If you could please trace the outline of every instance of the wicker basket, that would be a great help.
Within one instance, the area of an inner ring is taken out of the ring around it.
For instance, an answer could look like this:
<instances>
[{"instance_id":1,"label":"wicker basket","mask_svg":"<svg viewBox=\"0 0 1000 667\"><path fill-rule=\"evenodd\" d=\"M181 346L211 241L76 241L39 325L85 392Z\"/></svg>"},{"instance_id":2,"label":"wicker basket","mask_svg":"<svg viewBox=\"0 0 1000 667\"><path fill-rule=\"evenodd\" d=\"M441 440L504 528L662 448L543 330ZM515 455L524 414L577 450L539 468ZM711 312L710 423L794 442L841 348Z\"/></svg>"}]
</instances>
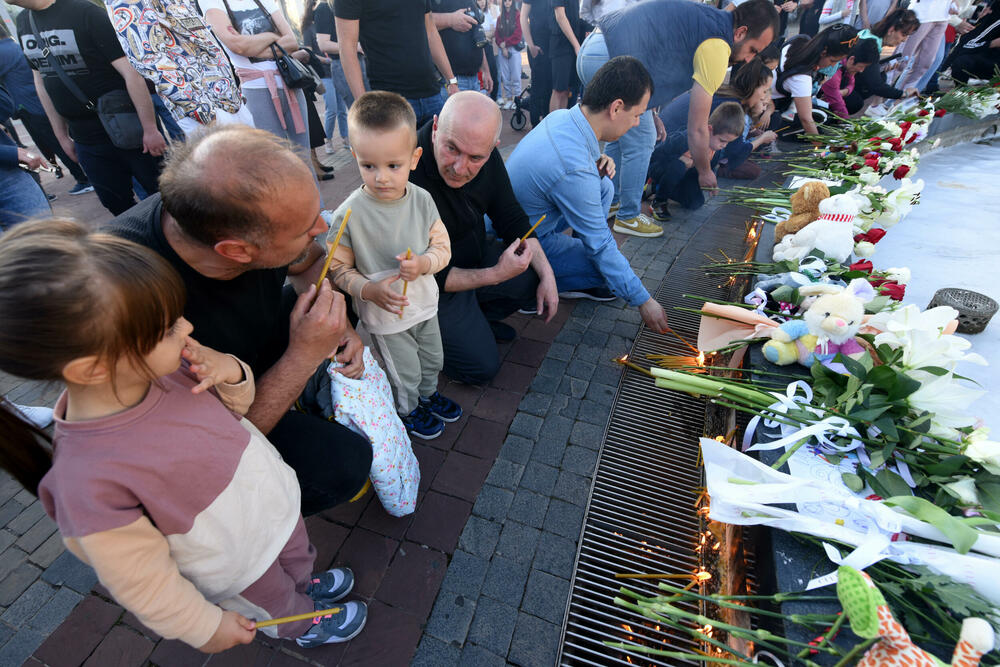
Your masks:
<instances>
[{"instance_id":1,"label":"wicker basket","mask_svg":"<svg viewBox=\"0 0 1000 667\"><path fill-rule=\"evenodd\" d=\"M996 301L982 294L968 290L955 288L946 288L936 291L927 309L939 306L950 306L959 311L957 332L969 334L982 332L998 309L998 305Z\"/></svg>"}]
</instances>

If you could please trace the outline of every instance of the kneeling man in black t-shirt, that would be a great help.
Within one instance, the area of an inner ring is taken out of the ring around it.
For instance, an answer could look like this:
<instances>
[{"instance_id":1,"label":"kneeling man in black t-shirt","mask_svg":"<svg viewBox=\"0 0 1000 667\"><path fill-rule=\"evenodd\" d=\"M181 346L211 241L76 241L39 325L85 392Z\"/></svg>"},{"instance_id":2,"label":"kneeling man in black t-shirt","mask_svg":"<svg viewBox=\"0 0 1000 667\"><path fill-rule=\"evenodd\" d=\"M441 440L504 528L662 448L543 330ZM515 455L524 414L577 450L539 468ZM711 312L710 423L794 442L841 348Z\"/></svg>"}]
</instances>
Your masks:
<instances>
[{"instance_id":1,"label":"kneeling man in black t-shirt","mask_svg":"<svg viewBox=\"0 0 1000 667\"><path fill-rule=\"evenodd\" d=\"M314 239L328 230L320 215L320 197L308 166L272 134L240 125L215 126L173 149L160 178L160 194L150 197L109 223L109 231L155 250L178 270L187 288L186 318L194 325L194 337L204 344L240 358L251 366L256 379L256 398L245 416L267 436L298 475L302 491L302 514L312 514L352 498L366 483L373 455L368 441L345 427L313 414L290 411L309 379L333 356L347 365L339 371L351 378L363 373L363 345L347 319L344 297L325 281L317 293L315 286L326 254ZM284 285L286 277L300 293Z\"/></svg>"}]
</instances>

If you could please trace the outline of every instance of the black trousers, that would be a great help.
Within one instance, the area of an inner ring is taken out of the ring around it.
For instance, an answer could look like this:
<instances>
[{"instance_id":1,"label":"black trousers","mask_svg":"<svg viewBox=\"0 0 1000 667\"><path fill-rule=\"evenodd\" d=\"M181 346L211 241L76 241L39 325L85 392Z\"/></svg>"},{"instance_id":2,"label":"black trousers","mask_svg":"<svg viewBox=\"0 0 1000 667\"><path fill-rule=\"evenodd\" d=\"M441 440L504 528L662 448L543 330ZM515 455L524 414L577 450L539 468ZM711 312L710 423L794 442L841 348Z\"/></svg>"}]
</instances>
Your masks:
<instances>
[{"instance_id":1,"label":"black trousers","mask_svg":"<svg viewBox=\"0 0 1000 667\"><path fill-rule=\"evenodd\" d=\"M532 57L529 50L529 62L531 81L530 104L529 110L532 126L537 125L548 112L552 90L552 79L551 62L548 55L544 50L536 57ZM546 44L543 49L547 47L548 38L545 38Z\"/></svg>"},{"instance_id":2,"label":"black trousers","mask_svg":"<svg viewBox=\"0 0 1000 667\"><path fill-rule=\"evenodd\" d=\"M520 308L534 304L539 281L536 272L530 268L523 273L500 284L462 292L440 292L438 307L438 316L444 354L444 373L452 379L470 384L485 384L494 378L500 369L499 352L489 323L504 319ZM506 246L498 242L489 244L484 266L494 265Z\"/></svg>"},{"instance_id":3,"label":"black trousers","mask_svg":"<svg viewBox=\"0 0 1000 667\"><path fill-rule=\"evenodd\" d=\"M89 183L88 179L80 165L66 154L54 133L47 117L25 113L19 117L27 130L36 146L45 158L56 167L55 157L58 157L67 168L78 183Z\"/></svg>"},{"instance_id":4,"label":"black trousers","mask_svg":"<svg viewBox=\"0 0 1000 667\"><path fill-rule=\"evenodd\" d=\"M970 78L989 79L993 76L995 69L1000 63L1000 55L993 54L994 48L984 52L980 52L957 56L951 62L952 77L963 84Z\"/></svg>"}]
</instances>

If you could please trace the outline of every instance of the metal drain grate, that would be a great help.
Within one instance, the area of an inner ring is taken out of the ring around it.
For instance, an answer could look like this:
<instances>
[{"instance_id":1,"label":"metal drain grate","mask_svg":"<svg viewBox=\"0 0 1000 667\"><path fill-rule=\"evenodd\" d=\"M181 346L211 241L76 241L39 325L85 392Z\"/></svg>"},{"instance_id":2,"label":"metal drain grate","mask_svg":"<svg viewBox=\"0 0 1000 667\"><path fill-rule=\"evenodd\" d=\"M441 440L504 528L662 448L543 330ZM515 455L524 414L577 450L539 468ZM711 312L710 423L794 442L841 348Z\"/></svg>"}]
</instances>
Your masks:
<instances>
[{"instance_id":1,"label":"metal drain grate","mask_svg":"<svg viewBox=\"0 0 1000 667\"><path fill-rule=\"evenodd\" d=\"M704 432L705 402L688 395L654 388L646 376L628 371L621 380L599 460L577 558L559 658L560 665L675 665L676 659L631 656L604 646L603 641L625 641L689 652L700 647L689 635L655 625L645 617L613 604L622 584L641 594L657 594L656 580L616 579L615 573L692 573L700 567L695 547L701 526L695 510L695 489L702 484L698 455L698 439ZM683 293L725 299L729 289L700 270L707 254L717 255L720 249L732 256L743 256L747 210L725 205L696 234L671 267L654 296L666 309L673 329L692 344L697 338L699 315L675 310L674 306L697 307L697 303L682 297ZM652 334L643 328L629 355L643 366L647 354L691 355L691 350L673 336Z\"/></svg>"}]
</instances>

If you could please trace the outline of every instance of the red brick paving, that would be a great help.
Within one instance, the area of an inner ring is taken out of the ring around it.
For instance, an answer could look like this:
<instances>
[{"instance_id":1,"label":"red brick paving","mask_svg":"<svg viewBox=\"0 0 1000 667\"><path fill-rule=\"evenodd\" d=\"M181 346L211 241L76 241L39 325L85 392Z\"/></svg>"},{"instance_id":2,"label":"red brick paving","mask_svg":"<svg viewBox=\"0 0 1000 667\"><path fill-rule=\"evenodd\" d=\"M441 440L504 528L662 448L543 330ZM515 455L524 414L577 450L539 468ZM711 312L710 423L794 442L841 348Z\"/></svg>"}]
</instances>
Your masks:
<instances>
[{"instance_id":1,"label":"red brick paving","mask_svg":"<svg viewBox=\"0 0 1000 667\"><path fill-rule=\"evenodd\" d=\"M368 601L370 616L364 632L350 643L304 651L290 642L260 637L251 644L209 657L180 642L160 639L114 602L99 584L41 646L28 664L55 667L104 666L135 667L151 664L161 667L224 666L299 667L307 663L326 665L401 665L410 662L472 504L499 450L521 399L554 338L569 315L572 306L564 303L552 323L517 314L507 321L522 335L515 343L498 346L505 363L491 386L478 387L441 380L441 391L461 404L465 414L435 441L413 443L422 476L416 513L400 519L387 515L372 492L358 502L346 504L307 519L308 532L317 549L317 568L350 564L358 578L353 598ZM53 207L56 214L70 214L95 226L111 218L92 195L71 198L66 193L73 179L56 181L43 174L45 188L60 195ZM320 184L325 201L331 208L361 183L356 165L337 168L337 179ZM505 121L501 145L516 143L521 134L512 132Z\"/></svg>"}]
</instances>

